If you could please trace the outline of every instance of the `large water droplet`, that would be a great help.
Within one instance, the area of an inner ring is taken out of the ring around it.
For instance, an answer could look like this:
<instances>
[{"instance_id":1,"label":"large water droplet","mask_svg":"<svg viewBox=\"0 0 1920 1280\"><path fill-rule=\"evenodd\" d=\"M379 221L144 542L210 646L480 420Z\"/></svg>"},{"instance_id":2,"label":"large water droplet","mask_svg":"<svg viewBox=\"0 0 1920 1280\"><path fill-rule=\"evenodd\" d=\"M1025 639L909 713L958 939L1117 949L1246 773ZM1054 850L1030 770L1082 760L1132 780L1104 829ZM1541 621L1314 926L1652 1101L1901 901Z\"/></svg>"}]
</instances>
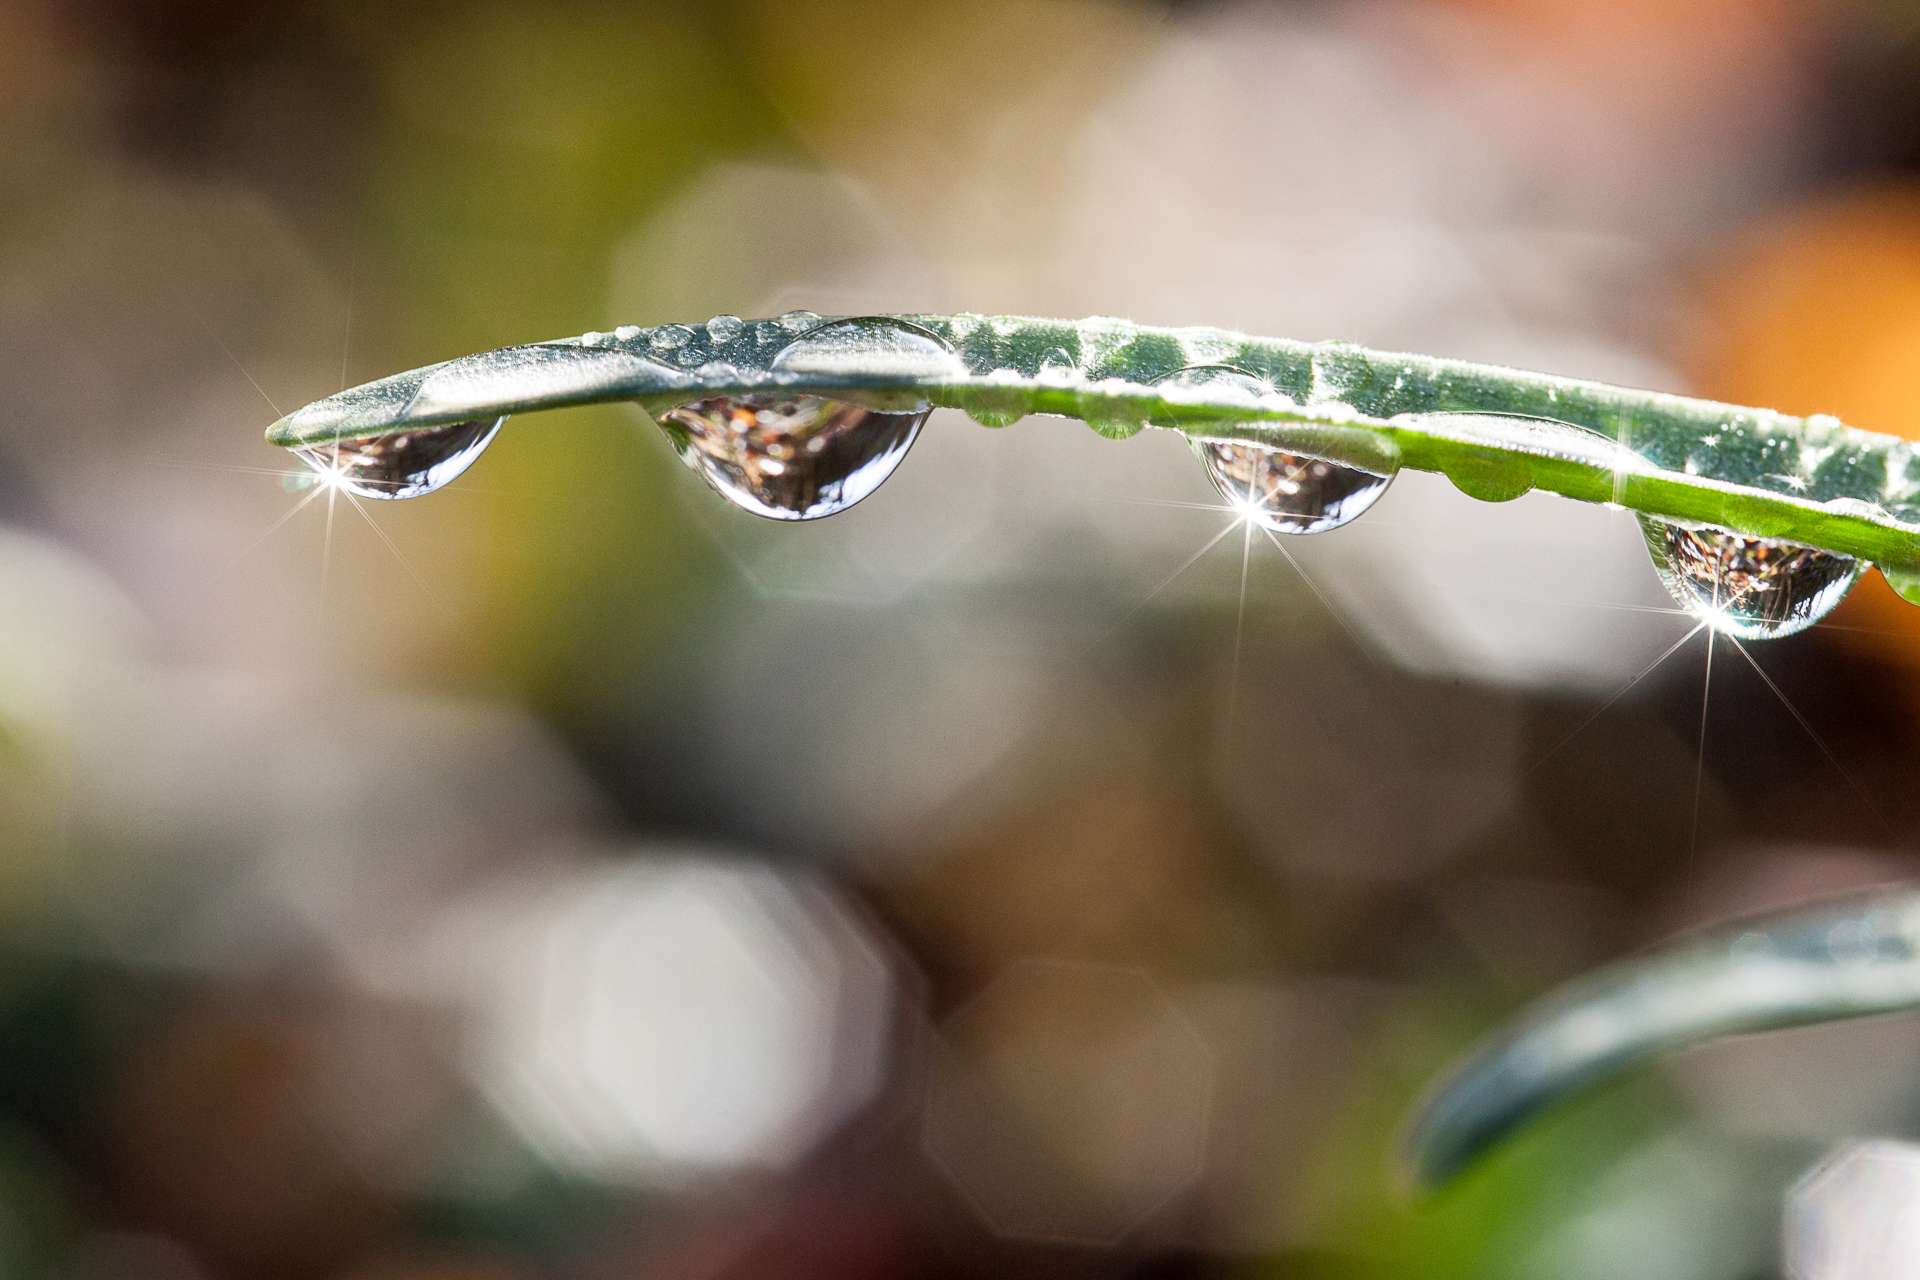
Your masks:
<instances>
[{"instance_id":1,"label":"large water droplet","mask_svg":"<svg viewBox=\"0 0 1920 1280\"><path fill-rule=\"evenodd\" d=\"M1215 485L1236 509L1259 524L1283 534L1309 534L1323 532L1349 523L1373 505L1389 486L1393 476L1302 453L1295 453L1242 440L1201 440L1193 444Z\"/></svg>"},{"instance_id":2,"label":"large water droplet","mask_svg":"<svg viewBox=\"0 0 1920 1280\"><path fill-rule=\"evenodd\" d=\"M907 383L894 394L903 401L897 408L924 405L924 400L911 383L965 380L969 371L938 336L913 324L890 317L860 317L823 323L784 346L768 366L777 373L870 383L870 390L878 392L891 384Z\"/></svg>"},{"instance_id":3,"label":"large water droplet","mask_svg":"<svg viewBox=\"0 0 1920 1280\"><path fill-rule=\"evenodd\" d=\"M1641 524L1656 569L1669 592L1689 613L1708 621L1724 633L1745 639L1780 638L1805 629L1830 613L1868 566L1865 561L1783 540L1747 536L1712 528L1691 528L1641 516Z\"/></svg>"},{"instance_id":4,"label":"large water droplet","mask_svg":"<svg viewBox=\"0 0 1920 1280\"><path fill-rule=\"evenodd\" d=\"M505 416L408 429L372 437L344 439L293 450L323 481L360 496L379 499L411 498L433 492L460 476L489 444L505 420Z\"/></svg>"},{"instance_id":5,"label":"large water droplet","mask_svg":"<svg viewBox=\"0 0 1920 1280\"><path fill-rule=\"evenodd\" d=\"M660 416L684 461L730 501L759 515L782 520L814 519L838 513L867 496L897 468L930 412L926 407L906 412L883 412L814 395L717 397L677 407Z\"/></svg>"},{"instance_id":6,"label":"large water droplet","mask_svg":"<svg viewBox=\"0 0 1920 1280\"><path fill-rule=\"evenodd\" d=\"M1308 425L1300 429L1301 436L1318 435L1326 445L1344 444L1373 465L1364 467L1295 446L1292 450L1241 439L1197 439L1192 443L1211 480L1235 509L1257 523L1282 534L1312 534L1337 528L1354 520L1377 501L1398 471L1397 455L1367 433ZM1155 385L1174 394L1202 390L1214 395L1238 396L1255 406L1274 393L1272 385L1243 371L1223 366L1198 366L1177 371Z\"/></svg>"}]
</instances>

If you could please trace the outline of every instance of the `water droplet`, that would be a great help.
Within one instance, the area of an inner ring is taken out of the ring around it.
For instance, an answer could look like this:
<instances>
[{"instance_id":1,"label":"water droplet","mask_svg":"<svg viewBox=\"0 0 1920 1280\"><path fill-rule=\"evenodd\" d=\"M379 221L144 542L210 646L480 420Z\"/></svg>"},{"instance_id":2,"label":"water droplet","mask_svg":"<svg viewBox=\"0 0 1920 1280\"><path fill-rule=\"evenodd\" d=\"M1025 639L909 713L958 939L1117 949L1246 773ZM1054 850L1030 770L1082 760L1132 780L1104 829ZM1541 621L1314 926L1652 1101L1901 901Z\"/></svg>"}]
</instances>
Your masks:
<instances>
[{"instance_id":1,"label":"water droplet","mask_svg":"<svg viewBox=\"0 0 1920 1280\"><path fill-rule=\"evenodd\" d=\"M1497 455L1491 458L1478 458L1463 454L1448 461L1447 476L1460 492L1479 501L1490 503L1509 502L1525 495L1532 490L1532 476L1524 464L1514 460L1501 458Z\"/></svg>"},{"instance_id":2,"label":"water droplet","mask_svg":"<svg viewBox=\"0 0 1920 1280\"><path fill-rule=\"evenodd\" d=\"M1883 565L1880 570L1887 582L1898 595L1909 603L1920 605L1920 573L1910 570L1893 569Z\"/></svg>"},{"instance_id":3,"label":"water droplet","mask_svg":"<svg viewBox=\"0 0 1920 1280\"><path fill-rule=\"evenodd\" d=\"M1211 480L1236 510L1269 529L1286 534L1312 534L1340 527L1361 515L1383 494L1398 470L1397 453L1372 433L1317 425L1282 428L1302 438L1289 449L1242 439L1197 439L1192 443ZM1196 366L1167 375L1155 387L1174 393L1204 389L1213 399L1238 398L1253 407L1275 393L1272 385L1243 371L1224 366ZM1305 446L1315 441L1350 456L1344 460L1315 453Z\"/></svg>"},{"instance_id":4,"label":"water droplet","mask_svg":"<svg viewBox=\"0 0 1920 1280\"><path fill-rule=\"evenodd\" d=\"M821 396L761 396L713 398L677 407L661 415L661 421L686 463L726 498L747 510L776 520L820 519L846 509L871 493L899 465L929 414L927 407L907 412L883 412Z\"/></svg>"},{"instance_id":5,"label":"water droplet","mask_svg":"<svg viewBox=\"0 0 1920 1280\"><path fill-rule=\"evenodd\" d=\"M1064 348L1054 347L1045 351L1038 362L1036 377L1055 381L1072 378L1078 371L1077 366L1072 356Z\"/></svg>"},{"instance_id":6,"label":"water droplet","mask_svg":"<svg viewBox=\"0 0 1920 1280\"><path fill-rule=\"evenodd\" d=\"M719 343L731 342L744 331L744 323L739 317L731 315L717 315L707 322L706 327L709 338L712 342Z\"/></svg>"},{"instance_id":7,"label":"water droplet","mask_svg":"<svg viewBox=\"0 0 1920 1280\"><path fill-rule=\"evenodd\" d=\"M776 322L782 329L790 333L798 333L812 326L819 318L818 314L804 310L795 310L782 314Z\"/></svg>"},{"instance_id":8,"label":"water droplet","mask_svg":"<svg viewBox=\"0 0 1920 1280\"><path fill-rule=\"evenodd\" d=\"M1125 393L1138 390L1114 379L1118 385L1080 396L1078 408L1081 417L1092 430L1108 439L1125 440L1137 434L1147 426L1149 417L1148 405L1136 396Z\"/></svg>"},{"instance_id":9,"label":"water droplet","mask_svg":"<svg viewBox=\"0 0 1920 1280\"><path fill-rule=\"evenodd\" d=\"M324 481L358 496L380 499L397 499L421 496L443 487L464 472L485 449L506 420L505 416L409 429L378 436L338 440L293 451Z\"/></svg>"},{"instance_id":10,"label":"water droplet","mask_svg":"<svg viewBox=\"0 0 1920 1280\"><path fill-rule=\"evenodd\" d=\"M1373 505L1389 486L1394 474L1382 474L1340 462L1240 440L1198 440L1193 444L1212 481L1235 509L1265 527L1285 534L1310 534L1335 529L1352 521Z\"/></svg>"},{"instance_id":11,"label":"water droplet","mask_svg":"<svg viewBox=\"0 0 1920 1280\"><path fill-rule=\"evenodd\" d=\"M637 338L641 332L640 327L633 325L620 325L614 331L614 336L621 341L631 341Z\"/></svg>"},{"instance_id":12,"label":"water droplet","mask_svg":"<svg viewBox=\"0 0 1920 1280\"><path fill-rule=\"evenodd\" d=\"M1641 516L1641 525L1657 571L1670 593L1690 614L1712 622L1719 631L1744 639L1780 638L1804 630L1831 612L1867 567L1865 561L1783 540L1747 536L1712 528L1691 528Z\"/></svg>"},{"instance_id":13,"label":"water droplet","mask_svg":"<svg viewBox=\"0 0 1920 1280\"><path fill-rule=\"evenodd\" d=\"M684 347L694 337L692 329L685 325L673 324L656 329L650 339L651 346L658 350L668 351Z\"/></svg>"},{"instance_id":14,"label":"water droplet","mask_svg":"<svg viewBox=\"0 0 1920 1280\"><path fill-rule=\"evenodd\" d=\"M980 386L967 388L957 397L959 406L978 424L991 428L1004 428L1021 420L1030 409L1030 397L1025 389L1017 385L1001 386Z\"/></svg>"},{"instance_id":15,"label":"water droplet","mask_svg":"<svg viewBox=\"0 0 1920 1280\"><path fill-rule=\"evenodd\" d=\"M869 390L879 392L889 383L960 380L969 377L966 367L936 335L910 323L886 317L860 317L822 324L784 346L769 365L774 372L837 379L871 380ZM909 385L900 391L918 409L924 399Z\"/></svg>"},{"instance_id":16,"label":"water droplet","mask_svg":"<svg viewBox=\"0 0 1920 1280\"><path fill-rule=\"evenodd\" d=\"M627 350L562 342L526 345L464 356L427 370L397 420L423 423L490 419L516 410L619 397L653 383L662 370L658 362Z\"/></svg>"},{"instance_id":17,"label":"water droplet","mask_svg":"<svg viewBox=\"0 0 1920 1280\"><path fill-rule=\"evenodd\" d=\"M1218 401L1222 392L1251 406L1257 406L1265 397L1275 394L1275 389L1271 383L1229 365L1196 365L1179 369L1156 380L1154 384L1157 390L1181 399L1181 393L1205 392L1210 400Z\"/></svg>"}]
</instances>

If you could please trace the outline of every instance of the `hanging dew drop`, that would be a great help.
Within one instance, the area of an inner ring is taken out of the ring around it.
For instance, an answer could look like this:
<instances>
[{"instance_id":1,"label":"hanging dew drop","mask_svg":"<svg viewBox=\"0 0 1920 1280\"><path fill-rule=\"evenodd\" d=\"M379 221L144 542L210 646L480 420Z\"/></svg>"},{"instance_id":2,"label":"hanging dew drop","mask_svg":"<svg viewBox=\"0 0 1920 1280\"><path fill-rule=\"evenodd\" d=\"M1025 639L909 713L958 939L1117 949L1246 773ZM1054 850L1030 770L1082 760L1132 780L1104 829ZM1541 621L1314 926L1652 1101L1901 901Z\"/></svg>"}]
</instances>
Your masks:
<instances>
[{"instance_id":1,"label":"hanging dew drop","mask_svg":"<svg viewBox=\"0 0 1920 1280\"><path fill-rule=\"evenodd\" d=\"M977 423L986 427L998 429L1012 425L1026 416L1031 404L1029 393L1023 388L1014 385L999 387L972 387L965 390L957 397L959 406Z\"/></svg>"},{"instance_id":2,"label":"hanging dew drop","mask_svg":"<svg viewBox=\"0 0 1920 1280\"><path fill-rule=\"evenodd\" d=\"M1111 440L1126 440L1137 434L1147 426L1149 416L1147 410L1125 399L1092 395L1081 398L1080 413L1082 418L1093 431Z\"/></svg>"},{"instance_id":3,"label":"hanging dew drop","mask_svg":"<svg viewBox=\"0 0 1920 1280\"><path fill-rule=\"evenodd\" d=\"M1386 490L1393 477L1343 463L1239 440L1195 440L1194 447L1212 481L1238 513L1275 532L1302 535L1327 531L1350 523L1373 505Z\"/></svg>"},{"instance_id":4,"label":"hanging dew drop","mask_svg":"<svg viewBox=\"0 0 1920 1280\"><path fill-rule=\"evenodd\" d=\"M685 463L731 502L758 515L781 520L817 519L845 510L873 492L899 465L931 411L926 408L905 412L882 412L824 397L765 395L712 398L677 407L661 416Z\"/></svg>"},{"instance_id":5,"label":"hanging dew drop","mask_svg":"<svg viewBox=\"0 0 1920 1280\"><path fill-rule=\"evenodd\" d=\"M939 337L915 325L892 317L863 317L822 323L806 330L771 360L770 371L793 378L841 381L856 377L874 384L864 389L861 404L797 391L708 398L667 411L660 420L684 461L734 504L765 517L786 520L820 519L846 509L873 492L898 466L932 409L915 385L924 380L965 378L966 369Z\"/></svg>"},{"instance_id":6,"label":"hanging dew drop","mask_svg":"<svg viewBox=\"0 0 1920 1280\"><path fill-rule=\"evenodd\" d=\"M378 436L340 440L293 450L321 480L351 494L376 499L400 499L425 495L443 487L463 473L486 448L507 418L503 416L402 430Z\"/></svg>"},{"instance_id":7,"label":"hanging dew drop","mask_svg":"<svg viewBox=\"0 0 1920 1280\"><path fill-rule=\"evenodd\" d=\"M1775 639L1802 631L1831 613L1868 566L1855 558L1786 541L1742 535L1719 529L1685 527L1643 516L1639 518L1654 565L1668 591L1683 608L1721 632L1743 639Z\"/></svg>"},{"instance_id":8,"label":"hanging dew drop","mask_svg":"<svg viewBox=\"0 0 1920 1280\"><path fill-rule=\"evenodd\" d=\"M1295 430L1304 440L1291 449L1242 439L1195 439L1192 444L1210 479L1237 512L1267 529L1286 534L1316 534L1348 524L1372 506L1387 489L1398 469L1398 451L1370 433L1305 424ZM1224 366L1198 366L1174 372L1155 385L1175 401L1199 393L1216 402L1241 399L1251 408L1269 402L1276 393L1271 384L1242 371ZM1310 437L1350 457L1336 458L1304 447Z\"/></svg>"}]
</instances>

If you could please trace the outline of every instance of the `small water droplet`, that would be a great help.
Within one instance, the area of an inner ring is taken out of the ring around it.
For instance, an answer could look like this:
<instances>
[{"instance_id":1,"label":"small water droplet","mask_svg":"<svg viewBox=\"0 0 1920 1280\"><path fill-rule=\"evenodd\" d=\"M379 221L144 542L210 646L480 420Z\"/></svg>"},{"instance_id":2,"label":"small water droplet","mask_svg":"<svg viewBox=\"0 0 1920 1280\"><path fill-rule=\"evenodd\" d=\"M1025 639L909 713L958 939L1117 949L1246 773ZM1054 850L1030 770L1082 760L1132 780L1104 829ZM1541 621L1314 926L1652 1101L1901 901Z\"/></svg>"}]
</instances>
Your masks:
<instances>
[{"instance_id":1,"label":"small water droplet","mask_svg":"<svg viewBox=\"0 0 1920 1280\"><path fill-rule=\"evenodd\" d=\"M797 333L811 327L819 318L818 314L804 310L795 310L782 314L776 322L782 329L790 333Z\"/></svg>"},{"instance_id":2,"label":"small water droplet","mask_svg":"<svg viewBox=\"0 0 1920 1280\"><path fill-rule=\"evenodd\" d=\"M1078 396L1080 416L1093 431L1109 439L1126 440L1137 434L1147 426L1150 412L1145 402L1125 393L1138 390L1114 379L1115 384L1104 387L1098 392Z\"/></svg>"},{"instance_id":3,"label":"small water droplet","mask_svg":"<svg viewBox=\"0 0 1920 1280\"><path fill-rule=\"evenodd\" d=\"M1037 369L1037 376L1053 380L1069 378L1078 372L1076 363L1071 355L1063 348L1053 347L1044 352L1039 361Z\"/></svg>"},{"instance_id":4,"label":"small water droplet","mask_svg":"<svg viewBox=\"0 0 1920 1280\"><path fill-rule=\"evenodd\" d=\"M717 343L727 343L738 337L744 330L744 323L739 317L731 315L716 315L705 324L710 341Z\"/></svg>"},{"instance_id":5,"label":"small water droplet","mask_svg":"<svg viewBox=\"0 0 1920 1280\"><path fill-rule=\"evenodd\" d=\"M421 496L443 487L464 472L485 449L507 418L499 417L408 429L378 436L340 440L293 450L323 482L368 499L397 499Z\"/></svg>"},{"instance_id":6,"label":"small water droplet","mask_svg":"<svg viewBox=\"0 0 1920 1280\"><path fill-rule=\"evenodd\" d=\"M1256 522L1281 534L1309 534L1323 532L1349 523L1371 507L1386 490L1393 477L1339 462L1240 440L1198 440L1193 444L1210 478L1235 509Z\"/></svg>"},{"instance_id":7,"label":"small water droplet","mask_svg":"<svg viewBox=\"0 0 1920 1280\"><path fill-rule=\"evenodd\" d=\"M612 340L612 335L596 331L589 331L581 336L580 345L594 347L609 345Z\"/></svg>"},{"instance_id":8,"label":"small water droplet","mask_svg":"<svg viewBox=\"0 0 1920 1280\"><path fill-rule=\"evenodd\" d=\"M1920 605L1920 574L1910 570L1893 569L1883 565L1880 571L1889 585L1898 595L1909 603Z\"/></svg>"},{"instance_id":9,"label":"small water droplet","mask_svg":"<svg viewBox=\"0 0 1920 1280\"><path fill-rule=\"evenodd\" d=\"M1030 407L1029 395L1024 388L1016 384L1004 386L983 386L966 388L958 397L959 406L976 422L983 426L996 429L1010 426L1025 417Z\"/></svg>"},{"instance_id":10,"label":"small water droplet","mask_svg":"<svg viewBox=\"0 0 1920 1280\"><path fill-rule=\"evenodd\" d=\"M637 338L641 332L640 326L632 325L620 325L614 331L614 336L621 341L631 341Z\"/></svg>"},{"instance_id":11,"label":"small water droplet","mask_svg":"<svg viewBox=\"0 0 1920 1280\"><path fill-rule=\"evenodd\" d=\"M657 350L669 351L684 347L694 336L692 329L686 325L673 324L656 329L650 339L650 345Z\"/></svg>"},{"instance_id":12,"label":"small water droplet","mask_svg":"<svg viewBox=\"0 0 1920 1280\"><path fill-rule=\"evenodd\" d=\"M660 416L685 463L733 503L759 515L782 520L816 519L843 511L867 496L896 469L931 411L883 412L825 397L764 395L744 397L717 397L677 407Z\"/></svg>"},{"instance_id":13,"label":"small water droplet","mask_svg":"<svg viewBox=\"0 0 1920 1280\"><path fill-rule=\"evenodd\" d=\"M1742 639L1780 638L1805 629L1830 613L1868 566L1861 560L1787 541L1748 536L1712 528L1690 528L1642 516L1641 524L1657 572L1672 596L1692 615L1712 622L1716 629Z\"/></svg>"}]
</instances>

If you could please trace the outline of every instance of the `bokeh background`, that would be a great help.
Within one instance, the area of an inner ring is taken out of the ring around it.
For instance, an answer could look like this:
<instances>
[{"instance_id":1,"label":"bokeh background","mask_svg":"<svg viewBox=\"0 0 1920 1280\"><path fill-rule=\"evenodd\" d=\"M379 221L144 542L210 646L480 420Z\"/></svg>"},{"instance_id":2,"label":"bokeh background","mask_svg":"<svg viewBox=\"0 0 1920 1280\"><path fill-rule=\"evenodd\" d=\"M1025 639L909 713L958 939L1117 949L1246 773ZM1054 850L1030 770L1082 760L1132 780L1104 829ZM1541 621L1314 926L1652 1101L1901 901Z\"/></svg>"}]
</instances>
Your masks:
<instances>
[{"instance_id":1,"label":"bokeh background","mask_svg":"<svg viewBox=\"0 0 1920 1280\"><path fill-rule=\"evenodd\" d=\"M1905 0L1328 0L1312 3L995 0L957 4L0 0L0 1275L162 1280L531 1280L538 1277L1613 1277L1731 1280L1777 1274L1787 1190L1843 1138L1920 1136L1920 1019L1900 1016L1709 1046L1558 1110L1437 1201L1397 1199L1387 1157L1406 1105L1453 1051L1557 981L1693 923L1920 873L1920 616L1872 575L1828 623L1755 654L1812 734L1745 663L1697 638L1608 702L1688 628L1658 588L1630 516L1536 495L1493 507L1410 473L1357 525L1277 550L1226 527L1197 463L1170 432L1114 443L1060 419L989 430L942 411L878 495L817 527L769 527L708 493L637 411L600 407L516 420L457 486L425 502L310 505L259 433L276 414L350 384L476 349L721 313L971 310L1206 324L1471 358L1708 395L1920 436L1920 8ZM1901 1205L1904 1183L1849 1193L1855 1205Z\"/></svg>"}]
</instances>

